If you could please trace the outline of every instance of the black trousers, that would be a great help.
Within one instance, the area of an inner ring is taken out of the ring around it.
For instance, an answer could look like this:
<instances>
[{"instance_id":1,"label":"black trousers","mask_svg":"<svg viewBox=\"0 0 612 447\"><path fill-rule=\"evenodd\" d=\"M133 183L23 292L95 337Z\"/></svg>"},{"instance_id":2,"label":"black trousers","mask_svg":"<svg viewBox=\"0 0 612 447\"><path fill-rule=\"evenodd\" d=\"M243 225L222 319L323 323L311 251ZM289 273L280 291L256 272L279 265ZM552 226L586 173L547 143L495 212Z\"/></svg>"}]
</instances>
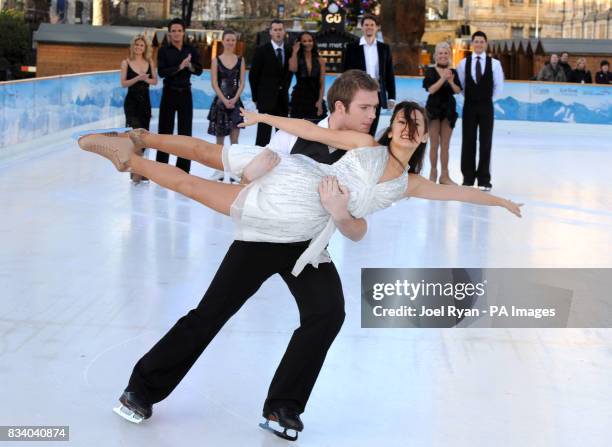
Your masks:
<instances>
[{"instance_id":1,"label":"black trousers","mask_svg":"<svg viewBox=\"0 0 612 447\"><path fill-rule=\"evenodd\" d=\"M273 409L280 407L289 407L303 412L328 350L340 329L345 317L344 300L340 279L333 263L323 263L316 269L309 264L297 278L290 273L295 262L306 247L308 243L284 244L234 241L199 305L180 319L170 330L135 366L126 390L138 393L143 400L153 404L166 398L179 383L221 328L259 288L272 275L278 273L288 286L297 303L300 315L300 326L295 331L271 383L263 411L264 417Z\"/></svg>"},{"instance_id":2,"label":"black trousers","mask_svg":"<svg viewBox=\"0 0 612 447\"><path fill-rule=\"evenodd\" d=\"M174 130L175 115L178 115L178 135L192 136L193 106L191 88L177 89L170 87L164 87L160 104L158 133L172 135ZM186 172L190 171L191 160L178 157L176 166ZM159 150L157 150L156 160L159 162L168 163L169 158L169 154Z\"/></svg>"},{"instance_id":3,"label":"black trousers","mask_svg":"<svg viewBox=\"0 0 612 447\"><path fill-rule=\"evenodd\" d=\"M463 108L462 131L461 169L463 176L463 184L472 185L478 179L478 186L484 186L490 184L491 180L490 167L491 150L494 121L494 114L493 103L488 101L484 102L473 103L466 101ZM479 143L479 157L478 166L476 169L476 156L477 132Z\"/></svg>"},{"instance_id":4,"label":"black trousers","mask_svg":"<svg viewBox=\"0 0 612 447\"><path fill-rule=\"evenodd\" d=\"M288 116L288 94L279 92L276 104L269 109L263 110L259 110L260 113L266 113L277 116L286 117ZM256 141L255 145L265 147L270 141L272 133L272 127L263 123L258 123L257 128Z\"/></svg>"}]
</instances>

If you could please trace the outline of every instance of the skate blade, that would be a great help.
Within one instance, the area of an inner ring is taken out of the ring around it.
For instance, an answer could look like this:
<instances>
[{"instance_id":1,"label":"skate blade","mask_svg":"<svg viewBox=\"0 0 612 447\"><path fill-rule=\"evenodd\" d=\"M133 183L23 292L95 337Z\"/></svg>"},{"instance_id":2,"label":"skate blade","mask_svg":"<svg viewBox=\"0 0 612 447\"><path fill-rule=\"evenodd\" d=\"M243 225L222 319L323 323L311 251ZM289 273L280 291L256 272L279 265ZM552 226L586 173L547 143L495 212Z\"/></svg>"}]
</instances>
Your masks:
<instances>
[{"instance_id":1,"label":"skate blade","mask_svg":"<svg viewBox=\"0 0 612 447\"><path fill-rule=\"evenodd\" d=\"M73 133L72 136L73 139L78 141L82 137L87 135L98 134L103 134L109 136L116 136L122 133L125 133L133 129L130 127L125 127L123 128L96 129L90 129Z\"/></svg>"},{"instance_id":2,"label":"skate blade","mask_svg":"<svg viewBox=\"0 0 612 447\"><path fill-rule=\"evenodd\" d=\"M296 441L298 438L298 433L296 430L283 428L275 421L266 420L266 421L258 425L263 429L269 431L273 433L277 436L286 440L292 441ZM272 425L269 424L272 423Z\"/></svg>"},{"instance_id":3,"label":"skate blade","mask_svg":"<svg viewBox=\"0 0 612 447\"><path fill-rule=\"evenodd\" d=\"M136 424L140 424L144 419L141 415L131 410L127 407L121 404L113 409L113 413L114 412L128 421Z\"/></svg>"}]
</instances>

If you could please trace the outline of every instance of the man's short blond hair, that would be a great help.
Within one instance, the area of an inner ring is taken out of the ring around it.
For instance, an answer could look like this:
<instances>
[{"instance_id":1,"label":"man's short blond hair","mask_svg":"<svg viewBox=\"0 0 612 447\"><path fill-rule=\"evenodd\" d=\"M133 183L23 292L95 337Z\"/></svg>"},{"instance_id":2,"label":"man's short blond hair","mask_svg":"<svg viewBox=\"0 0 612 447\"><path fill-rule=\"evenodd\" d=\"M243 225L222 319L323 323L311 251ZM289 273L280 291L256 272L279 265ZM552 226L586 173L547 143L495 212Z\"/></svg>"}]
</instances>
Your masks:
<instances>
[{"instance_id":1,"label":"man's short blond hair","mask_svg":"<svg viewBox=\"0 0 612 447\"><path fill-rule=\"evenodd\" d=\"M353 69L345 72L336 79L328 91L327 96L327 100L330 113L335 112L335 102L340 101L345 107L348 110L355 95L359 90L374 91L379 92L379 83L364 71Z\"/></svg>"}]
</instances>

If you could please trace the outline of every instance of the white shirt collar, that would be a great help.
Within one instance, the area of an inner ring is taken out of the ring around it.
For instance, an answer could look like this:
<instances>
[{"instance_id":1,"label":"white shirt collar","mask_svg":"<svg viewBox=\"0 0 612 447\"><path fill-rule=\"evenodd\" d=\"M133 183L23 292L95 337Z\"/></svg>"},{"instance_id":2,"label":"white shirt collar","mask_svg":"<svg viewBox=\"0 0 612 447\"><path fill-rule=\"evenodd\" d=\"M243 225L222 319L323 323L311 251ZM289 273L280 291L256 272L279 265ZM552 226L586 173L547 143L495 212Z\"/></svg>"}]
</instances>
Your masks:
<instances>
[{"instance_id":1,"label":"white shirt collar","mask_svg":"<svg viewBox=\"0 0 612 447\"><path fill-rule=\"evenodd\" d=\"M318 126L321 127L325 128L329 128L329 116L327 116L327 117L320 121L319 120Z\"/></svg>"},{"instance_id":2,"label":"white shirt collar","mask_svg":"<svg viewBox=\"0 0 612 447\"><path fill-rule=\"evenodd\" d=\"M276 49L280 49L284 50L284 46L282 44L280 45L276 44L275 42L271 40L272 45L274 50L276 51Z\"/></svg>"},{"instance_id":3,"label":"white shirt collar","mask_svg":"<svg viewBox=\"0 0 612 447\"><path fill-rule=\"evenodd\" d=\"M377 44L377 40L375 39L373 43L371 45L367 43L367 42L364 35L360 39L359 43L360 45L373 46Z\"/></svg>"}]
</instances>

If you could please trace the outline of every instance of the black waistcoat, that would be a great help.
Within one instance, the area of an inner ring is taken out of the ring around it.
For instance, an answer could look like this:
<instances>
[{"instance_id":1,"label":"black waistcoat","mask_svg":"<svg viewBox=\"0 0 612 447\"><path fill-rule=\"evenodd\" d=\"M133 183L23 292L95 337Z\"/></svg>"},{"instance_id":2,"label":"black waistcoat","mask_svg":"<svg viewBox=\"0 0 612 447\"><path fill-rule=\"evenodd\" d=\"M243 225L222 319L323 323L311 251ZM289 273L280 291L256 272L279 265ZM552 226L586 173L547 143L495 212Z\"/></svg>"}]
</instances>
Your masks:
<instances>
[{"instance_id":1,"label":"black waistcoat","mask_svg":"<svg viewBox=\"0 0 612 447\"><path fill-rule=\"evenodd\" d=\"M493 82L492 61L491 57L485 57L485 66L483 75L478 85L472 77L471 69L472 59L472 55L470 55L466 58L465 69L465 89L464 93L466 102L491 102L493 95Z\"/></svg>"},{"instance_id":2,"label":"black waistcoat","mask_svg":"<svg viewBox=\"0 0 612 447\"><path fill-rule=\"evenodd\" d=\"M338 149L331 153L330 154L328 146L321 143L306 140L298 138L291 150L291 154L302 154L311 158L320 163L328 164L332 164L339 160L346 152L346 151Z\"/></svg>"}]
</instances>

